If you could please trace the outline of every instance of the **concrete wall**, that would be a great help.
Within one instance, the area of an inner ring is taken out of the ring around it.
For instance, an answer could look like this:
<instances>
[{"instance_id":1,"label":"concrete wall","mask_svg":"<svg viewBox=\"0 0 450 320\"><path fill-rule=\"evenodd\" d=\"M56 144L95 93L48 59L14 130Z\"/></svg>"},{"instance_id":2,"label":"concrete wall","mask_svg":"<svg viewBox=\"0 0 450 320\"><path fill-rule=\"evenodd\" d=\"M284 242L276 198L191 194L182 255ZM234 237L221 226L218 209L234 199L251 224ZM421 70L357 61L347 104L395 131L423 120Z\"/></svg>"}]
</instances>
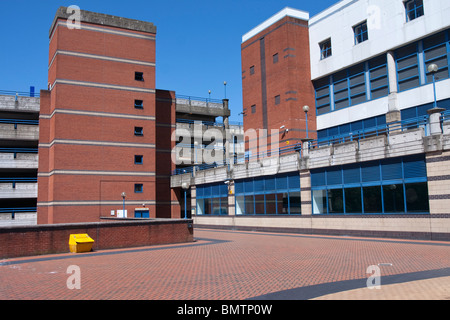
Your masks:
<instances>
[{"instance_id":1,"label":"concrete wall","mask_svg":"<svg viewBox=\"0 0 450 320\"><path fill-rule=\"evenodd\" d=\"M44 255L42 254L69 253L69 247L68 243L70 234L82 234L87 233L95 242L92 250L99 250L146 246L177 243L192 242L193 238L192 220L160 219L162 220L118 221L101 222L95 223L69 224L11 227L6 227L0 228L0 259L6 259L16 257Z\"/></svg>"},{"instance_id":2,"label":"concrete wall","mask_svg":"<svg viewBox=\"0 0 450 320\"><path fill-rule=\"evenodd\" d=\"M314 234L359 236L401 238L431 240L441 240L450 241L450 219L448 215L402 215L384 216L380 215L358 216L308 216L282 217L260 216L256 217L250 216L230 216L226 217L218 216L198 216L194 217L194 221L195 227L206 228L214 228L238 230Z\"/></svg>"}]
</instances>

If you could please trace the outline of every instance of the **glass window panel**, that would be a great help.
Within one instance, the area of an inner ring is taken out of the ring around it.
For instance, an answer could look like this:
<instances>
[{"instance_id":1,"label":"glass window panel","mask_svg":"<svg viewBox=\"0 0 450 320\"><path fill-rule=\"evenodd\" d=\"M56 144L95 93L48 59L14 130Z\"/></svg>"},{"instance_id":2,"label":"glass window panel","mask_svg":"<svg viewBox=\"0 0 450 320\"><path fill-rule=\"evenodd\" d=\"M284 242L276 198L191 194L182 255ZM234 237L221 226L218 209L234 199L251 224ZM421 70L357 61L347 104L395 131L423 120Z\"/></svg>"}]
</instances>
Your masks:
<instances>
[{"instance_id":1,"label":"glass window panel","mask_svg":"<svg viewBox=\"0 0 450 320\"><path fill-rule=\"evenodd\" d=\"M327 212L326 190L313 190L312 192L312 196L313 214L326 214Z\"/></svg>"},{"instance_id":2,"label":"glass window panel","mask_svg":"<svg viewBox=\"0 0 450 320\"><path fill-rule=\"evenodd\" d=\"M371 94L371 99L377 99L383 97L388 96L389 92L388 86L383 88L377 89L372 91Z\"/></svg>"},{"instance_id":3,"label":"glass window panel","mask_svg":"<svg viewBox=\"0 0 450 320\"><path fill-rule=\"evenodd\" d=\"M205 215L210 215L211 213L211 199L204 199L204 211L203 211Z\"/></svg>"},{"instance_id":4,"label":"glass window panel","mask_svg":"<svg viewBox=\"0 0 450 320\"><path fill-rule=\"evenodd\" d=\"M245 196L245 214L254 214L254 199L253 195L249 195L251 196Z\"/></svg>"},{"instance_id":5,"label":"glass window panel","mask_svg":"<svg viewBox=\"0 0 450 320\"><path fill-rule=\"evenodd\" d=\"M253 185L253 180L247 180L249 181L245 181L245 193L250 193L254 192Z\"/></svg>"},{"instance_id":6,"label":"glass window panel","mask_svg":"<svg viewBox=\"0 0 450 320\"><path fill-rule=\"evenodd\" d=\"M290 190L295 189L300 189L300 179L299 175L288 176L288 185Z\"/></svg>"},{"instance_id":7,"label":"glass window panel","mask_svg":"<svg viewBox=\"0 0 450 320\"><path fill-rule=\"evenodd\" d=\"M359 166L357 167L350 167L346 168L343 170L344 178L344 183L348 184L351 183L360 183L360 170Z\"/></svg>"},{"instance_id":8,"label":"glass window panel","mask_svg":"<svg viewBox=\"0 0 450 320\"><path fill-rule=\"evenodd\" d=\"M395 184L393 185L385 185L382 187L383 189L384 213L395 213L404 212L404 205L403 184Z\"/></svg>"},{"instance_id":9,"label":"glass window panel","mask_svg":"<svg viewBox=\"0 0 450 320\"><path fill-rule=\"evenodd\" d=\"M301 199L300 192L290 192L289 195L290 213L291 214L301 214Z\"/></svg>"},{"instance_id":10,"label":"glass window panel","mask_svg":"<svg viewBox=\"0 0 450 320\"><path fill-rule=\"evenodd\" d=\"M283 176L283 175L281 176L277 176L276 181L276 185L278 190L287 189L288 187L287 176Z\"/></svg>"},{"instance_id":11,"label":"glass window panel","mask_svg":"<svg viewBox=\"0 0 450 320\"><path fill-rule=\"evenodd\" d=\"M353 105L354 105L362 103L367 101L366 96L366 94L364 93L362 94L357 96L353 96L351 99L352 106Z\"/></svg>"},{"instance_id":12,"label":"glass window panel","mask_svg":"<svg viewBox=\"0 0 450 320\"><path fill-rule=\"evenodd\" d=\"M244 191L244 183L242 182L236 182L235 185L235 193L238 194L243 193Z\"/></svg>"},{"instance_id":13,"label":"glass window panel","mask_svg":"<svg viewBox=\"0 0 450 320\"><path fill-rule=\"evenodd\" d=\"M391 159L393 160L388 160L381 166L382 172L382 176L383 180L387 180L402 179L403 175L402 168L402 164L401 159Z\"/></svg>"},{"instance_id":14,"label":"glass window panel","mask_svg":"<svg viewBox=\"0 0 450 320\"><path fill-rule=\"evenodd\" d=\"M276 190L275 181L275 176L271 176L273 177L266 177L265 182L265 190L270 192L271 191Z\"/></svg>"},{"instance_id":15,"label":"glass window panel","mask_svg":"<svg viewBox=\"0 0 450 320\"><path fill-rule=\"evenodd\" d=\"M445 43L446 39L446 37L445 32L441 32L441 33L434 35L423 40L423 44L424 48L425 49L436 46L440 44Z\"/></svg>"},{"instance_id":16,"label":"glass window panel","mask_svg":"<svg viewBox=\"0 0 450 320\"><path fill-rule=\"evenodd\" d=\"M370 78L371 80L379 77L388 78L386 77L387 73L387 68L386 66L382 66L382 67L375 68L372 70L370 70Z\"/></svg>"},{"instance_id":17,"label":"glass window panel","mask_svg":"<svg viewBox=\"0 0 450 320\"><path fill-rule=\"evenodd\" d=\"M255 195L255 214L265 214L265 197L262 193L261 195Z\"/></svg>"},{"instance_id":18,"label":"glass window panel","mask_svg":"<svg viewBox=\"0 0 450 320\"><path fill-rule=\"evenodd\" d=\"M277 203L276 194L266 194L266 214L276 214L277 212Z\"/></svg>"},{"instance_id":19,"label":"glass window panel","mask_svg":"<svg viewBox=\"0 0 450 320\"><path fill-rule=\"evenodd\" d=\"M429 212L429 206L428 187L426 182L421 183L405 184L406 195L406 203L408 212Z\"/></svg>"},{"instance_id":20,"label":"glass window panel","mask_svg":"<svg viewBox=\"0 0 450 320\"><path fill-rule=\"evenodd\" d=\"M197 207L196 214L198 215L202 215L206 213L204 213L205 211L205 206L204 208L205 203L204 199L197 199Z\"/></svg>"},{"instance_id":21,"label":"glass window panel","mask_svg":"<svg viewBox=\"0 0 450 320\"><path fill-rule=\"evenodd\" d=\"M344 213L343 198L343 190L341 189L330 189L332 190L328 190L328 207L329 213Z\"/></svg>"},{"instance_id":22,"label":"glass window panel","mask_svg":"<svg viewBox=\"0 0 450 320\"><path fill-rule=\"evenodd\" d=\"M222 215L228 215L228 197L223 197L221 198L220 199L221 203L220 206L221 210L220 213Z\"/></svg>"},{"instance_id":23,"label":"glass window panel","mask_svg":"<svg viewBox=\"0 0 450 320\"><path fill-rule=\"evenodd\" d=\"M241 215L245 214L245 197L243 196L236 196L236 215Z\"/></svg>"},{"instance_id":24,"label":"glass window panel","mask_svg":"<svg viewBox=\"0 0 450 320\"><path fill-rule=\"evenodd\" d=\"M337 110L348 107L349 105L349 101L347 100L349 99L338 102L335 103L335 109Z\"/></svg>"},{"instance_id":25,"label":"glass window panel","mask_svg":"<svg viewBox=\"0 0 450 320\"><path fill-rule=\"evenodd\" d=\"M329 95L329 86L324 87L319 89L316 89L316 95L319 97Z\"/></svg>"},{"instance_id":26,"label":"glass window panel","mask_svg":"<svg viewBox=\"0 0 450 320\"><path fill-rule=\"evenodd\" d=\"M328 106L324 106L319 108L317 108L317 115L321 115L327 113L331 111L329 104Z\"/></svg>"},{"instance_id":27,"label":"glass window panel","mask_svg":"<svg viewBox=\"0 0 450 320\"><path fill-rule=\"evenodd\" d=\"M264 179L262 178L256 178L254 181L254 192L263 192L264 190Z\"/></svg>"},{"instance_id":28,"label":"glass window panel","mask_svg":"<svg viewBox=\"0 0 450 320\"><path fill-rule=\"evenodd\" d=\"M335 93L335 99L336 101L339 100L348 98L348 90L345 90Z\"/></svg>"},{"instance_id":29,"label":"glass window panel","mask_svg":"<svg viewBox=\"0 0 450 320\"><path fill-rule=\"evenodd\" d=\"M329 185L342 184L342 170L339 168L335 168L333 169L329 169L327 173L327 184Z\"/></svg>"},{"instance_id":30,"label":"glass window panel","mask_svg":"<svg viewBox=\"0 0 450 320\"><path fill-rule=\"evenodd\" d=\"M346 188L345 191L345 209L346 213L362 213L361 191L361 187L358 187L354 188Z\"/></svg>"},{"instance_id":31,"label":"glass window panel","mask_svg":"<svg viewBox=\"0 0 450 320\"><path fill-rule=\"evenodd\" d=\"M363 187L364 207L364 213L382 213L382 205L381 190L381 186L373 186L369 187Z\"/></svg>"},{"instance_id":32,"label":"glass window panel","mask_svg":"<svg viewBox=\"0 0 450 320\"><path fill-rule=\"evenodd\" d=\"M317 105L320 106L325 105L330 103L330 98L329 96L325 96L325 97L320 98L316 100Z\"/></svg>"},{"instance_id":33,"label":"glass window panel","mask_svg":"<svg viewBox=\"0 0 450 320\"><path fill-rule=\"evenodd\" d=\"M398 70L404 71L401 69L409 68L407 67L417 66L417 56L418 55L414 54L410 56L397 61L397 64ZM400 72L399 73L400 75Z\"/></svg>"},{"instance_id":34,"label":"glass window panel","mask_svg":"<svg viewBox=\"0 0 450 320\"><path fill-rule=\"evenodd\" d=\"M417 77L405 81L399 84L400 91L404 91L410 89L418 87L420 84L419 78Z\"/></svg>"},{"instance_id":35,"label":"glass window panel","mask_svg":"<svg viewBox=\"0 0 450 320\"><path fill-rule=\"evenodd\" d=\"M212 207L212 214L215 215L220 215L221 208L220 203L220 198L213 198L211 199Z\"/></svg>"}]
</instances>

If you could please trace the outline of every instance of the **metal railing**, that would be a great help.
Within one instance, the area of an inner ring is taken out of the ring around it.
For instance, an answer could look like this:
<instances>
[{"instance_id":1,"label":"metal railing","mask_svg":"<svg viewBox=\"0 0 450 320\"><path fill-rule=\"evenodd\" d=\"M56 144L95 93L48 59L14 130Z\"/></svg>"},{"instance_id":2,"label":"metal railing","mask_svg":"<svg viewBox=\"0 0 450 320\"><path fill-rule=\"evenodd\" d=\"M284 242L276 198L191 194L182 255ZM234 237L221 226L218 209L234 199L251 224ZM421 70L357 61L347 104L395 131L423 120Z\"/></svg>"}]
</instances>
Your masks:
<instances>
[{"instance_id":1,"label":"metal railing","mask_svg":"<svg viewBox=\"0 0 450 320\"><path fill-rule=\"evenodd\" d=\"M0 153L15 153L13 154L22 153L38 153L38 148L0 148Z\"/></svg>"},{"instance_id":2,"label":"metal railing","mask_svg":"<svg viewBox=\"0 0 450 320\"><path fill-rule=\"evenodd\" d=\"M32 212L37 212L37 207L20 207L18 208L0 208L0 213L15 213Z\"/></svg>"},{"instance_id":3,"label":"metal railing","mask_svg":"<svg viewBox=\"0 0 450 320\"><path fill-rule=\"evenodd\" d=\"M308 149L312 149L335 144L339 144L351 141L357 141L375 136L386 135L397 132L402 132L406 130L418 128L424 128L426 136L428 133L429 115L419 117L376 126L354 131L347 133L314 140L310 141L308 145ZM267 151L250 155L247 154L239 159L247 162L267 158L277 154L279 155L288 153L297 152L301 155L302 145L299 143L294 145L281 147L275 150ZM194 173L194 167L196 171L227 165L226 161L222 164L207 164L177 169L172 173L175 175L187 173ZM441 121L450 121L450 111L445 111L441 117ZM239 164L241 161L234 162Z\"/></svg>"},{"instance_id":4,"label":"metal railing","mask_svg":"<svg viewBox=\"0 0 450 320\"><path fill-rule=\"evenodd\" d=\"M183 95L178 95L177 93L176 98L176 99L191 101L198 101L202 102L219 104L223 104L223 101L219 99L215 99L199 97Z\"/></svg>"},{"instance_id":5,"label":"metal railing","mask_svg":"<svg viewBox=\"0 0 450 320\"><path fill-rule=\"evenodd\" d=\"M32 120L14 119L0 119L0 123L13 124L15 125L15 128L17 128L17 125L39 125L39 120Z\"/></svg>"},{"instance_id":6,"label":"metal railing","mask_svg":"<svg viewBox=\"0 0 450 320\"><path fill-rule=\"evenodd\" d=\"M40 96L40 94L39 93L30 91L30 92L12 91L4 90L0 90L0 95L4 95L22 97L34 97L39 98Z\"/></svg>"}]
</instances>

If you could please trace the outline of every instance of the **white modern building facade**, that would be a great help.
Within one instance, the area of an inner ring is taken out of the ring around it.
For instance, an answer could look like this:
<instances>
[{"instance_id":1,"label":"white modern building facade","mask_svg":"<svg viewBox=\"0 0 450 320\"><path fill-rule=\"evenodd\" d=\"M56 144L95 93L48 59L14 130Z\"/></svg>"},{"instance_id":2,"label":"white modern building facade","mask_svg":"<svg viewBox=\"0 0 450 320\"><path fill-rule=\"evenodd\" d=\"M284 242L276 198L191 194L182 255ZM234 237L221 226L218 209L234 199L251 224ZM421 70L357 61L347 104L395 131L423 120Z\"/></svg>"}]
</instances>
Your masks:
<instances>
[{"instance_id":1,"label":"white modern building facade","mask_svg":"<svg viewBox=\"0 0 450 320\"><path fill-rule=\"evenodd\" d=\"M327 135L324 130L332 128L331 134L335 133L336 127L354 122L386 115L389 111L402 111L403 119L413 117L405 110L413 108L425 108L434 102L433 78L426 68L434 62L440 68L436 74L436 95L440 105L444 105L450 97L449 58L450 2L445 0L397 0L342 0L309 20L312 81L316 88L317 127L322 137ZM323 44L329 40L330 45L328 53L323 52ZM421 110L419 116L427 113Z\"/></svg>"}]
</instances>

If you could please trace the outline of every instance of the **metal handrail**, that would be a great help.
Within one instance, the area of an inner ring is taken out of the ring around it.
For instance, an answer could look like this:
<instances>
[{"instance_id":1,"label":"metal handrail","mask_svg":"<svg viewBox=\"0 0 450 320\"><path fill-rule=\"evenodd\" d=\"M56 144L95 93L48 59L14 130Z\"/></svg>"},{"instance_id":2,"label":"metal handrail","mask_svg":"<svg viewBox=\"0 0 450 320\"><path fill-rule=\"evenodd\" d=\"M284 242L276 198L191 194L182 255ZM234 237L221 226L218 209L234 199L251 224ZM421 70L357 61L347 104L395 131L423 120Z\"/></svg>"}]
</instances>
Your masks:
<instances>
[{"instance_id":1,"label":"metal handrail","mask_svg":"<svg viewBox=\"0 0 450 320\"><path fill-rule=\"evenodd\" d=\"M36 93L28 92L13 91L5 90L0 90L0 95L16 96L25 97L34 97L39 98L40 96L40 94L35 92Z\"/></svg>"}]
</instances>

